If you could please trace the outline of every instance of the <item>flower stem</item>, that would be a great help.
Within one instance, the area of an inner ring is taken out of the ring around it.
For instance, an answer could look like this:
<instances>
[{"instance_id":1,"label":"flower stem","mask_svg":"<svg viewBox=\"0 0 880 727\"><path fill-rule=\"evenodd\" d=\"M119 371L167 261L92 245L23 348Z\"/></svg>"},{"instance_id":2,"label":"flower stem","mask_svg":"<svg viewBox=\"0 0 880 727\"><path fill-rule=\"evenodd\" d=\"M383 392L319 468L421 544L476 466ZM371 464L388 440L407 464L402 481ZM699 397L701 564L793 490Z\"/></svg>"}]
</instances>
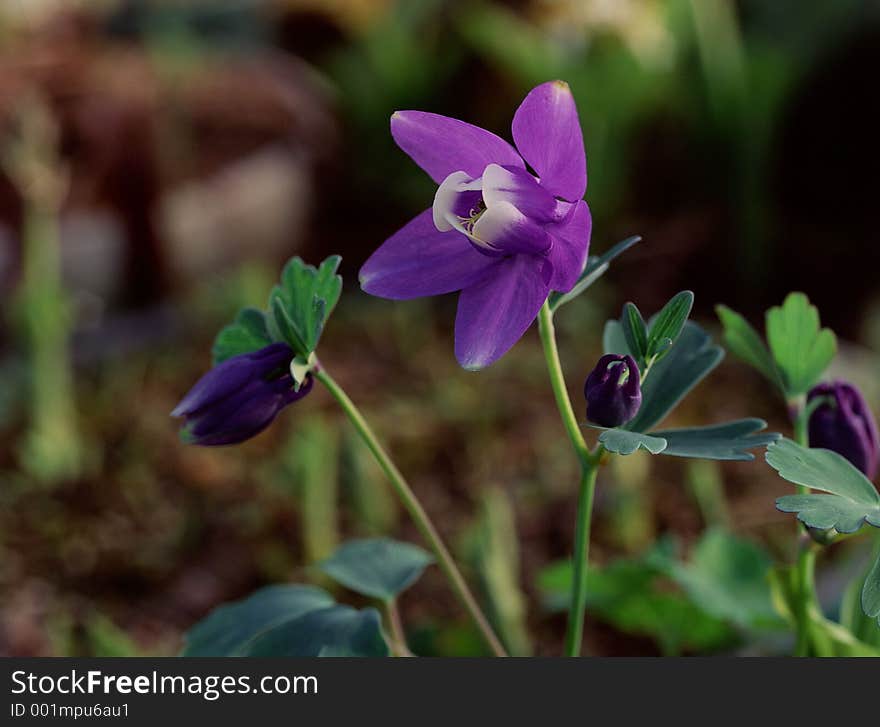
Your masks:
<instances>
[{"instance_id":1,"label":"flower stem","mask_svg":"<svg viewBox=\"0 0 880 727\"><path fill-rule=\"evenodd\" d=\"M593 503L598 469L602 451L601 445L592 453L588 447L583 437L568 394L555 337L555 330L549 305L545 302L539 314L539 331L548 368L551 385L563 425L579 461L581 472L573 558L573 576L565 652L567 656L577 656L581 654L586 605L589 546Z\"/></svg>"},{"instance_id":2,"label":"flower stem","mask_svg":"<svg viewBox=\"0 0 880 727\"><path fill-rule=\"evenodd\" d=\"M566 656L581 656L584 622L586 607L590 536L592 511L598 467L597 462L582 468L575 534L575 542L573 556L573 571L572 590L569 617L566 635Z\"/></svg>"},{"instance_id":3,"label":"flower stem","mask_svg":"<svg viewBox=\"0 0 880 727\"><path fill-rule=\"evenodd\" d=\"M396 601L392 599L384 603L392 645L392 651L395 656L406 657L413 656L408 647L400 614Z\"/></svg>"},{"instance_id":4,"label":"flower stem","mask_svg":"<svg viewBox=\"0 0 880 727\"><path fill-rule=\"evenodd\" d=\"M795 615L796 625L796 637L795 656L809 656L812 648L810 614L812 610L821 611L815 588L815 574L816 552L805 531L802 536L805 542L799 549L796 571L796 581L798 588L798 596L797 611ZM797 443L804 447L808 447L807 419L803 401L792 404L794 436ZM798 494L806 494L810 491L808 487L798 485Z\"/></svg>"},{"instance_id":5,"label":"flower stem","mask_svg":"<svg viewBox=\"0 0 880 727\"><path fill-rule=\"evenodd\" d=\"M342 408L391 483L421 534L432 550L442 571L449 581L456 595L475 623L486 643L495 656L507 656L506 651L481 610L435 527L424 509L402 474L379 442L375 434L354 403L324 368L318 366L313 375L324 385Z\"/></svg>"}]
</instances>

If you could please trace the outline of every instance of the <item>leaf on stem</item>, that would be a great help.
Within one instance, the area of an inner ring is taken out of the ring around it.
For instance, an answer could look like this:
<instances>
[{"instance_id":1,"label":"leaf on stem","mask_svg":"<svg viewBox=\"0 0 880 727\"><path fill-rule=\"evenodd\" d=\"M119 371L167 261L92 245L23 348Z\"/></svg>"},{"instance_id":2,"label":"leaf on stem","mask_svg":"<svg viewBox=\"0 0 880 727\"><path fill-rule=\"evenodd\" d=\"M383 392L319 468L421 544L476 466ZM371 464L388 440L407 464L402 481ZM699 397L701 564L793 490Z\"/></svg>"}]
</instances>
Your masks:
<instances>
[{"instance_id":1,"label":"leaf on stem","mask_svg":"<svg viewBox=\"0 0 880 727\"><path fill-rule=\"evenodd\" d=\"M434 562L433 557L425 551L413 545L384 538L347 541L334 554L316 565L322 572L353 591L385 601L390 601L416 581L427 566Z\"/></svg>"},{"instance_id":2,"label":"leaf on stem","mask_svg":"<svg viewBox=\"0 0 880 727\"><path fill-rule=\"evenodd\" d=\"M781 307L773 307L766 313L766 325L768 344L780 373L787 397L791 398L805 394L819 380L836 353L836 337L830 329L820 329L819 315L816 307L810 304L806 294L794 292L788 295Z\"/></svg>"},{"instance_id":3,"label":"leaf on stem","mask_svg":"<svg viewBox=\"0 0 880 727\"><path fill-rule=\"evenodd\" d=\"M641 448L655 455L661 453L667 446L666 440L661 437L616 428L604 430L599 436L599 441L607 451L625 456L633 453Z\"/></svg>"},{"instance_id":4,"label":"leaf on stem","mask_svg":"<svg viewBox=\"0 0 880 727\"><path fill-rule=\"evenodd\" d=\"M825 530L833 527L842 533L854 533L866 522L880 528L880 495L869 480L845 458L835 452L823 449L807 449L786 438L769 445L765 459L785 479L793 483L821 491L828 494L809 494L785 496L777 499L776 507L783 512L797 512L799 520L809 527Z\"/></svg>"},{"instance_id":5,"label":"leaf on stem","mask_svg":"<svg viewBox=\"0 0 880 727\"><path fill-rule=\"evenodd\" d=\"M661 454L673 456L717 460L751 461L755 456L746 450L764 446L779 439L781 435L774 432L758 433L768 425L762 419L748 418L710 426L666 430L651 432L651 436L662 437L667 441L667 445Z\"/></svg>"}]
</instances>

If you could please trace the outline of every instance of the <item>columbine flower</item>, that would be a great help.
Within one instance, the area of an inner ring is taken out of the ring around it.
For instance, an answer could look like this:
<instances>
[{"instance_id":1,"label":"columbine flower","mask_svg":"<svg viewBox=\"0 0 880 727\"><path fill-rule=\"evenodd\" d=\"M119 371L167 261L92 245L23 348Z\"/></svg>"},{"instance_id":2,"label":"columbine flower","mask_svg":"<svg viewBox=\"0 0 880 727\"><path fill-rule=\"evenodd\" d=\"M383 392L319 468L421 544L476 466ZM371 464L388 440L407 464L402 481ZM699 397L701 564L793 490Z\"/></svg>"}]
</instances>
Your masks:
<instances>
[{"instance_id":1,"label":"columbine flower","mask_svg":"<svg viewBox=\"0 0 880 727\"><path fill-rule=\"evenodd\" d=\"M172 416L185 418L182 435L188 443L206 446L215 446L239 443L256 435L265 429L285 406L305 396L312 387L312 379L309 375L298 391L294 391L294 382L289 372L289 365L294 356L290 347L283 343L275 343L255 352L235 356L216 366L197 382L172 412Z\"/></svg>"},{"instance_id":2,"label":"columbine flower","mask_svg":"<svg viewBox=\"0 0 880 727\"><path fill-rule=\"evenodd\" d=\"M642 402L639 367L632 356L626 355L607 354L602 356L594 369L586 379L584 393L587 403L587 416L588 420L602 427L617 427L633 419L638 412Z\"/></svg>"},{"instance_id":3,"label":"columbine flower","mask_svg":"<svg viewBox=\"0 0 880 727\"><path fill-rule=\"evenodd\" d=\"M819 397L826 399L811 413L808 425L809 447L830 449L843 456L871 479L876 476L880 465L880 442L876 420L859 391L851 384L841 381L818 384L808 393L808 403Z\"/></svg>"},{"instance_id":4,"label":"columbine flower","mask_svg":"<svg viewBox=\"0 0 880 727\"><path fill-rule=\"evenodd\" d=\"M461 291L455 327L455 353L462 366L471 370L487 366L503 355L528 329L551 290L566 292L572 288L585 264L591 229L591 215L583 198L587 180L585 153L576 107L567 83L556 81L540 85L529 93L514 115L512 133L517 149L490 132L458 120L419 111L398 111L391 117L391 132L398 145L439 184L433 205L388 239L370 258L359 272L362 288L370 294L391 299L406 299Z\"/></svg>"}]
</instances>

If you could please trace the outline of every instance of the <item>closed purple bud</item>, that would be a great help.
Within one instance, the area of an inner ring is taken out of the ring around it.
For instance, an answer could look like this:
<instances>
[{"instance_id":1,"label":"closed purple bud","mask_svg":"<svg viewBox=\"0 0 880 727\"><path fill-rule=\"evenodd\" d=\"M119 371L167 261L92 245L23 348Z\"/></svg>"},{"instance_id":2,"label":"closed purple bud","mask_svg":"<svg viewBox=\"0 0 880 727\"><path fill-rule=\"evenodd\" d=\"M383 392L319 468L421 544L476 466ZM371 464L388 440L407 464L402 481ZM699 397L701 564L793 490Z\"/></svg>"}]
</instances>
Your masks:
<instances>
[{"instance_id":1,"label":"closed purple bud","mask_svg":"<svg viewBox=\"0 0 880 727\"><path fill-rule=\"evenodd\" d=\"M185 418L182 435L188 443L206 446L215 446L239 443L256 435L265 429L285 406L305 396L313 384L310 375L298 391L294 391L294 383L287 367L295 354L285 343L275 343L258 351L233 357L216 366L197 382L172 412L172 416Z\"/></svg>"},{"instance_id":2,"label":"closed purple bud","mask_svg":"<svg viewBox=\"0 0 880 727\"><path fill-rule=\"evenodd\" d=\"M635 360L629 355L606 354L602 356L594 369L586 379L584 393L587 403L587 419L602 427L614 427L622 425L634 418L640 408L642 400L639 369Z\"/></svg>"},{"instance_id":3,"label":"closed purple bud","mask_svg":"<svg viewBox=\"0 0 880 727\"><path fill-rule=\"evenodd\" d=\"M809 447L830 449L844 457L871 479L876 476L880 465L880 440L876 421L860 392L851 384L841 381L818 384L808 393L808 403L820 397L825 399L811 414L808 425Z\"/></svg>"}]
</instances>

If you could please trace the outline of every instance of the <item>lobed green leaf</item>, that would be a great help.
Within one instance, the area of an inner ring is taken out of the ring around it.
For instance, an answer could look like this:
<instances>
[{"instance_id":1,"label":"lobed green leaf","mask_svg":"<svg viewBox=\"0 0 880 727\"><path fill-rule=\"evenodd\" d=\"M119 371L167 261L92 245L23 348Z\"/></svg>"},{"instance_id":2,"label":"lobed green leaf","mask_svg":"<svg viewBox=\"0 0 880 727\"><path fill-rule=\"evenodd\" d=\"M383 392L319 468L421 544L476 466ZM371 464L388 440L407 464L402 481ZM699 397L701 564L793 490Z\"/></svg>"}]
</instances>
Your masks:
<instances>
[{"instance_id":1,"label":"lobed green leaf","mask_svg":"<svg viewBox=\"0 0 880 727\"><path fill-rule=\"evenodd\" d=\"M244 308L238 314L233 322L222 329L216 337L212 350L212 358L215 365L235 356L259 350L271 344L273 340L267 328L266 317L262 311L252 308Z\"/></svg>"},{"instance_id":2,"label":"lobed green leaf","mask_svg":"<svg viewBox=\"0 0 880 727\"><path fill-rule=\"evenodd\" d=\"M740 314L725 306L720 305L716 307L716 312L722 324L724 332L724 342L732 353L756 369L784 392L784 386L774 359L759 333Z\"/></svg>"},{"instance_id":3,"label":"lobed green leaf","mask_svg":"<svg viewBox=\"0 0 880 727\"><path fill-rule=\"evenodd\" d=\"M625 456L633 453L641 448L655 455L663 452L667 445L666 440L660 437L616 428L604 430L599 437L599 441L607 451Z\"/></svg>"},{"instance_id":4,"label":"lobed green leaf","mask_svg":"<svg viewBox=\"0 0 880 727\"><path fill-rule=\"evenodd\" d=\"M794 292L788 295L781 307L770 308L766 316L766 325L768 344L781 375L786 394L790 398L803 395L818 381L836 354L836 337L830 329L820 329L819 315L816 307L810 304L806 294Z\"/></svg>"},{"instance_id":5,"label":"lobed green leaf","mask_svg":"<svg viewBox=\"0 0 880 727\"><path fill-rule=\"evenodd\" d=\"M661 454L673 456L717 460L730 460L749 461L755 458L747 450L765 446L781 438L780 434L771 432L755 434L766 427L766 422L756 418L748 418L711 426L665 430L652 432L652 436L661 437L667 441L667 445Z\"/></svg>"}]
</instances>

